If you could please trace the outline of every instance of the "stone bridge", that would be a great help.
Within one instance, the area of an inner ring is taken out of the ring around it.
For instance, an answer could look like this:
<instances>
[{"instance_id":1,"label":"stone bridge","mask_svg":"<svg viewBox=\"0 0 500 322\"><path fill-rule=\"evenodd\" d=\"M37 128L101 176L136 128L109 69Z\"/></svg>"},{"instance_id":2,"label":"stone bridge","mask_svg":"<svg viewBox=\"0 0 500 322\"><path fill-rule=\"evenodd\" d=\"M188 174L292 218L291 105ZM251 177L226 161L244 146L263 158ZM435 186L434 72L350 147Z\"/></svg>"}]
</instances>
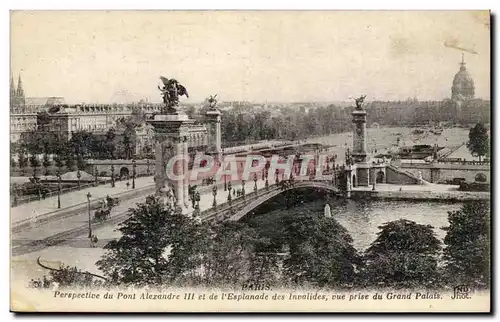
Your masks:
<instances>
[{"instance_id":1,"label":"stone bridge","mask_svg":"<svg viewBox=\"0 0 500 322\"><path fill-rule=\"evenodd\" d=\"M238 221L258 207L277 196L287 191L306 188L317 189L334 193L338 193L341 191L333 184L331 179L326 179L324 175L322 178L309 181L296 181L293 185L287 186L276 184L271 185L266 188L262 188L258 190L236 198L229 202L229 201L211 208L202 212L200 216L202 221L227 221L225 220Z\"/></svg>"}]
</instances>

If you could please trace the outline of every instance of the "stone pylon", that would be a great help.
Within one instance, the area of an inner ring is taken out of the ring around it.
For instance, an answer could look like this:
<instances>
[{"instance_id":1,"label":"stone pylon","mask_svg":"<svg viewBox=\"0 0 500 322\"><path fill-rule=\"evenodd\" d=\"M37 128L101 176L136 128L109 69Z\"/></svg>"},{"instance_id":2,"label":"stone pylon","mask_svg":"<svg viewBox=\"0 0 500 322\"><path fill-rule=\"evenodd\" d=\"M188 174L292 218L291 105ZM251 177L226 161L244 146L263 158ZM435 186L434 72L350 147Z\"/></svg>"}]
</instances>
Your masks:
<instances>
[{"instance_id":1,"label":"stone pylon","mask_svg":"<svg viewBox=\"0 0 500 322\"><path fill-rule=\"evenodd\" d=\"M352 113L353 118L352 121L354 123L353 136L353 149L352 154L353 160L355 164L356 170L356 183L361 186L368 186L370 183L370 166L367 161L367 151L366 124L366 117L367 113L363 106L362 107L362 100L361 103L357 103L357 107Z\"/></svg>"},{"instance_id":2,"label":"stone pylon","mask_svg":"<svg viewBox=\"0 0 500 322\"><path fill-rule=\"evenodd\" d=\"M215 107L209 109L206 113L206 117L209 124L209 137L208 148L209 152L213 153L214 157L219 161L221 161L222 153L222 144L221 140L222 136L221 129L221 118L222 112Z\"/></svg>"},{"instance_id":3,"label":"stone pylon","mask_svg":"<svg viewBox=\"0 0 500 322\"><path fill-rule=\"evenodd\" d=\"M176 199L176 205L181 208L183 212L187 212L189 207L188 192L189 179L188 170L188 163L189 159L188 150L188 142L189 127L193 122L182 110L163 114L155 114L154 119L147 121L154 127L155 145L155 155L156 159L155 166L155 176L156 192L167 201L169 193L173 193Z\"/></svg>"}]
</instances>

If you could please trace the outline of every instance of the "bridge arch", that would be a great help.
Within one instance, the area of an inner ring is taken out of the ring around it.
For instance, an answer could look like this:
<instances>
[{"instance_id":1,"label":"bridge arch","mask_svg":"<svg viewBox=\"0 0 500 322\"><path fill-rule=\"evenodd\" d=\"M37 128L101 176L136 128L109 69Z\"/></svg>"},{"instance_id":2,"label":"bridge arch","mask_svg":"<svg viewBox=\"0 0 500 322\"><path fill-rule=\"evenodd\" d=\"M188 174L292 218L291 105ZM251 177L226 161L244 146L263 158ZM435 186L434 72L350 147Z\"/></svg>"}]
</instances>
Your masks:
<instances>
[{"instance_id":1,"label":"bridge arch","mask_svg":"<svg viewBox=\"0 0 500 322\"><path fill-rule=\"evenodd\" d=\"M475 180L477 182L486 182L487 180L487 178L485 174L483 173L478 173L477 175L476 173Z\"/></svg>"},{"instance_id":2,"label":"bridge arch","mask_svg":"<svg viewBox=\"0 0 500 322\"><path fill-rule=\"evenodd\" d=\"M120 170L120 177L128 177L129 175L129 169L126 167L122 167Z\"/></svg>"},{"instance_id":3,"label":"bridge arch","mask_svg":"<svg viewBox=\"0 0 500 322\"><path fill-rule=\"evenodd\" d=\"M380 170L376 172L376 183L384 183L385 181L385 176L384 171Z\"/></svg>"},{"instance_id":4,"label":"bridge arch","mask_svg":"<svg viewBox=\"0 0 500 322\"><path fill-rule=\"evenodd\" d=\"M330 182L324 181L305 181L303 182L298 182L294 185L290 187L284 189L275 185L269 190L262 189L257 192L255 198L249 201L236 211L230 216L229 220L233 221L237 221L241 219L250 213L255 209L264 204L270 200L286 192L301 189L307 188L311 188L318 189L335 193L339 193L339 189Z\"/></svg>"}]
</instances>

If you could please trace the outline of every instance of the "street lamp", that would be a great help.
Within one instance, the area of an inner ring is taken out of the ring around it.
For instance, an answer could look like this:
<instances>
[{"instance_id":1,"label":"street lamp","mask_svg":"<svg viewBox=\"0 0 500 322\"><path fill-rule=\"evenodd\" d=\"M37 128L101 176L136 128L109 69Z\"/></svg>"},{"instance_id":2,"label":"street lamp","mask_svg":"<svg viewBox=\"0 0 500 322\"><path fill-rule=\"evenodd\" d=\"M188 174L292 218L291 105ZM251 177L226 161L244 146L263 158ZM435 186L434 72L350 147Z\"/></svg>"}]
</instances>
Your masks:
<instances>
[{"instance_id":1,"label":"street lamp","mask_svg":"<svg viewBox=\"0 0 500 322\"><path fill-rule=\"evenodd\" d=\"M218 190L216 185L214 185L212 189L212 193L214 197L213 201L213 205L214 209L216 208L217 204L216 200L217 190Z\"/></svg>"},{"instance_id":2,"label":"street lamp","mask_svg":"<svg viewBox=\"0 0 500 322\"><path fill-rule=\"evenodd\" d=\"M254 173L254 180L253 178L254 182L254 192L257 192L257 182L258 178L257 177L257 173Z\"/></svg>"},{"instance_id":3,"label":"street lamp","mask_svg":"<svg viewBox=\"0 0 500 322\"><path fill-rule=\"evenodd\" d=\"M77 171L78 186L78 188L80 188L80 184L81 174L79 168Z\"/></svg>"},{"instance_id":4,"label":"street lamp","mask_svg":"<svg viewBox=\"0 0 500 322\"><path fill-rule=\"evenodd\" d=\"M133 181L132 179L132 189L135 189L135 185L136 169L136 161L134 158L132 161L133 170L132 177Z\"/></svg>"},{"instance_id":5,"label":"street lamp","mask_svg":"<svg viewBox=\"0 0 500 322\"><path fill-rule=\"evenodd\" d=\"M115 174L114 176L115 169L113 163L111 166L111 187L114 188L115 186Z\"/></svg>"},{"instance_id":6,"label":"street lamp","mask_svg":"<svg viewBox=\"0 0 500 322\"><path fill-rule=\"evenodd\" d=\"M232 198L231 193L232 187L231 182L229 182L227 188L229 192L228 195L228 200L229 204L231 204Z\"/></svg>"},{"instance_id":7,"label":"street lamp","mask_svg":"<svg viewBox=\"0 0 500 322\"><path fill-rule=\"evenodd\" d=\"M18 202L18 198L17 197L19 190L17 184L14 184L13 186L14 196L13 205L14 207L17 206Z\"/></svg>"},{"instance_id":8,"label":"street lamp","mask_svg":"<svg viewBox=\"0 0 500 322\"><path fill-rule=\"evenodd\" d=\"M200 203L201 198L200 193L197 191L196 190L194 198L196 202L196 206L195 209L199 210L200 208L199 201Z\"/></svg>"},{"instance_id":9,"label":"street lamp","mask_svg":"<svg viewBox=\"0 0 500 322\"><path fill-rule=\"evenodd\" d=\"M224 175L224 191L227 191L227 187L226 176L224 173L223 177Z\"/></svg>"},{"instance_id":10,"label":"street lamp","mask_svg":"<svg viewBox=\"0 0 500 322\"><path fill-rule=\"evenodd\" d=\"M88 205L88 238L91 238L92 236L91 219L90 202L91 194L89 193L91 192L87 193Z\"/></svg>"},{"instance_id":11,"label":"street lamp","mask_svg":"<svg viewBox=\"0 0 500 322\"><path fill-rule=\"evenodd\" d=\"M268 169L266 169L265 172L265 187L267 191L269 189L268 174Z\"/></svg>"},{"instance_id":12,"label":"street lamp","mask_svg":"<svg viewBox=\"0 0 500 322\"><path fill-rule=\"evenodd\" d=\"M245 181L243 180L241 181L242 185L242 197L245 198Z\"/></svg>"},{"instance_id":13,"label":"street lamp","mask_svg":"<svg viewBox=\"0 0 500 322\"><path fill-rule=\"evenodd\" d=\"M146 160L147 168L147 174L149 177L150 173L150 167L149 169L150 165L149 159Z\"/></svg>"},{"instance_id":14,"label":"street lamp","mask_svg":"<svg viewBox=\"0 0 500 322\"><path fill-rule=\"evenodd\" d=\"M278 178L279 174L279 170L277 169L276 168L275 175L275 184L278 184L279 182L279 176Z\"/></svg>"},{"instance_id":15,"label":"street lamp","mask_svg":"<svg viewBox=\"0 0 500 322\"><path fill-rule=\"evenodd\" d=\"M61 192L61 176L59 170L56 175L57 175L58 183L58 209L62 208L61 207L61 202L60 198Z\"/></svg>"},{"instance_id":16,"label":"street lamp","mask_svg":"<svg viewBox=\"0 0 500 322\"><path fill-rule=\"evenodd\" d=\"M96 165L94 169L95 183L96 188L98 184L98 170Z\"/></svg>"}]
</instances>

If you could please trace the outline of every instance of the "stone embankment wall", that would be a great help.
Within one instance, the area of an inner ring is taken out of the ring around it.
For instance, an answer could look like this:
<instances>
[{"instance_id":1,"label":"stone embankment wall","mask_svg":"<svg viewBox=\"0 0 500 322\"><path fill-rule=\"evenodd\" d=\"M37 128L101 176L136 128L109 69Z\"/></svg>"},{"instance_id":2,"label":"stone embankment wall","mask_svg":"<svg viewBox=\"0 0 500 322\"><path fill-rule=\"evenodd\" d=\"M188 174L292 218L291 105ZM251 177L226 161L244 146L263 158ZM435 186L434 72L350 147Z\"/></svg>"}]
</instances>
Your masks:
<instances>
[{"instance_id":1,"label":"stone embankment wall","mask_svg":"<svg viewBox=\"0 0 500 322\"><path fill-rule=\"evenodd\" d=\"M474 192L452 191L435 192L427 191L403 191L352 191L352 199L382 199L405 200L422 200L445 201L462 201L485 200L490 200L490 192Z\"/></svg>"}]
</instances>

